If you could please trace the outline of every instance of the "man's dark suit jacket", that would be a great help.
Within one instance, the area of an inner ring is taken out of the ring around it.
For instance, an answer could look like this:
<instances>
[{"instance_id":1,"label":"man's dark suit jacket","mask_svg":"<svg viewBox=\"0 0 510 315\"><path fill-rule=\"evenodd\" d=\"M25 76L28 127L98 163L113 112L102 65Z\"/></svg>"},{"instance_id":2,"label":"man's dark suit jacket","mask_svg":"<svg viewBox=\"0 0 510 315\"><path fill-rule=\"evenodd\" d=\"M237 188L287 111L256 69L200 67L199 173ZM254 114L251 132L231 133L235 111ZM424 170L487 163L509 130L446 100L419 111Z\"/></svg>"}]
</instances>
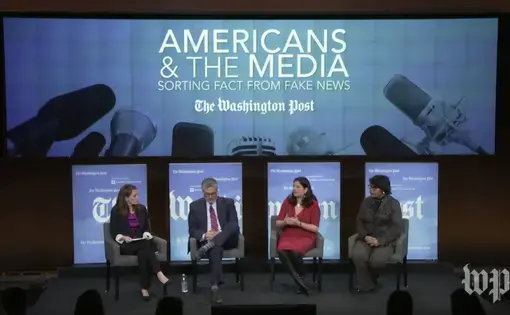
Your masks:
<instances>
[{"instance_id":1,"label":"man's dark suit jacket","mask_svg":"<svg viewBox=\"0 0 510 315\"><path fill-rule=\"evenodd\" d=\"M207 217L208 206L205 199L201 198L192 202L190 205L190 209L188 217L189 236L199 241L200 241L203 235L208 232ZM231 223L236 225L239 232L238 218L237 213L233 199L229 198L218 197L216 204L216 211L218 220L221 228L223 229L227 224Z\"/></svg>"},{"instance_id":2,"label":"man's dark suit jacket","mask_svg":"<svg viewBox=\"0 0 510 315\"><path fill-rule=\"evenodd\" d=\"M400 236L403 232L403 223L401 207L399 201L390 195L383 198L379 206L371 196L364 199L360 207L357 217L357 231L359 240L363 240L367 236L371 236L377 239L380 245L383 246L394 243Z\"/></svg>"},{"instance_id":3,"label":"man's dark suit jacket","mask_svg":"<svg viewBox=\"0 0 510 315\"><path fill-rule=\"evenodd\" d=\"M144 205L139 205L135 212L140 224L139 228L134 231L130 228L128 219L128 215L121 215L118 211L117 206L114 206L111 211L110 218L110 230L113 240L119 234L133 238L141 238L144 232L150 232L148 213L147 209Z\"/></svg>"}]
</instances>

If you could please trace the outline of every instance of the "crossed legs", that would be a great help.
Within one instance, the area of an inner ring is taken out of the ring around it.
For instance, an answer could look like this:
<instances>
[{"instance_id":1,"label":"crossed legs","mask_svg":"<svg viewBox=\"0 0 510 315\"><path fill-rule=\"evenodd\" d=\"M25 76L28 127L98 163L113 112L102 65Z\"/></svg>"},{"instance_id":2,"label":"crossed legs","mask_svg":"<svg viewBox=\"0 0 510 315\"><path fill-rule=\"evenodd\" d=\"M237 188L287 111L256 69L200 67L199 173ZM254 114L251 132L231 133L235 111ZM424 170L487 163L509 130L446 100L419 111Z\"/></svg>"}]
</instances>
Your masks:
<instances>
[{"instance_id":1,"label":"crossed legs","mask_svg":"<svg viewBox=\"0 0 510 315\"><path fill-rule=\"evenodd\" d=\"M223 283L222 261L224 249L229 249L236 248L238 244L238 228L236 224L227 224L212 240L201 243L201 247L197 251L196 259L199 260L205 257L209 258L210 277L210 281L212 298L215 303L222 303L222 299L218 292L218 286Z\"/></svg>"},{"instance_id":2,"label":"crossed legs","mask_svg":"<svg viewBox=\"0 0 510 315\"><path fill-rule=\"evenodd\" d=\"M281 262L285 265L292 278L298 287L298 293L302 293L308 295L309 293L308 289L305 284L303 280L304 274L305 274L305 270L303 262L303 258L301 254L295 251L285 250L281 250L283 251L278 251L279 258Z\"/></svg>"}]
</instances>

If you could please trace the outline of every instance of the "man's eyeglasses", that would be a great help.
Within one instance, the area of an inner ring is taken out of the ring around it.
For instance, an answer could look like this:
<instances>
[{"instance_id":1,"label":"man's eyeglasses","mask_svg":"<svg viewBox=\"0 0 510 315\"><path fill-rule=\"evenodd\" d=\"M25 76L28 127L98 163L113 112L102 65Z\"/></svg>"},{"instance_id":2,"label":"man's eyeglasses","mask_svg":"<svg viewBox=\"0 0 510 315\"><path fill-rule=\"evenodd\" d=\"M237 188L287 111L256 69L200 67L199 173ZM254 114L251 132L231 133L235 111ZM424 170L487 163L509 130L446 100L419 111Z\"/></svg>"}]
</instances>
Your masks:
<instances>
[{"instance_id":1,"label":"man's eyeglasses","mask_svg":"<svg viewBox=\"0 0 510 315\"><path fill-rule=\"evenodd\" d=\"M204 193L204 196L207 197L213 197L217 196L217 195L216 191L215 193Z\"/></svg>"}]
</instances>

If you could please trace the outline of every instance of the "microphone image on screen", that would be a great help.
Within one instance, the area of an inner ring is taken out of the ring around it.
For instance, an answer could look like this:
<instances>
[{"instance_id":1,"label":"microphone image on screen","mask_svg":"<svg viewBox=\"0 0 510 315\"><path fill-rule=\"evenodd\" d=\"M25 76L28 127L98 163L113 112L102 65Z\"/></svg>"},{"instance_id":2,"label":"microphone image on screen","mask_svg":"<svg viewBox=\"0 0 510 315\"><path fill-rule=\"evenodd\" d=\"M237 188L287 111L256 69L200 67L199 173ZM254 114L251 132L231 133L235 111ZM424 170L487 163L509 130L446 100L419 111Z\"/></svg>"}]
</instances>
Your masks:
<instances>
[{"instance_id":1,"label":"microphone image on screen","mask_svg":"<svg viewBox=\"0 0 510 315\"><path fill-rule=\"evenodd\" d=\"M424 131L426 136L417 146L419 154L430 153L429 145L433 142L443 146L449 143L458 143L481 155L486 155L487 153L481 146L473 141L467 131L459 130L459 126L467 121L467 118L460 108L461 100L456 104L448 104L441 100L434 99L427 93L403 75L395 74L390 80L385 87L383 92L386 98L390 102L409 118L411 119L413 123Z\"/></svg>"},{"instance_id":2,"label":"microphone image on screen","mask_svg":"<svg viewBox=\"0 0 510 315\"><path fill-rule=\"evenodd\" d=\"M88 158L99 157L101 152L106 144L106 140L104 136L97 132L91 132L84 138L75 146L74 151L71 157L80 158Z\"/></svg>"},{"instance_id":3,"label":"microphone image on screen","mask_svg":"<svg viewBox=\"0 0 510 315\"><path fill-rule=\"evenodd\" d=\"M157 133L157 129L148 116L133 110L119 110L114 115L110 123L111 139L111 144L104 156L113 157L134 157L139 155L154 139Z\"/></svg>"},{"instance_id":4,"label":"microphone image on screen","mask_svg":"<svg viewBox=\"0 0 510 315\"><path fill-rule=\"evenodd\" d=\"M172 148L171 157L210 157L214 156L214 131L208 126L200 124L184 122L179 122L174 126L172 134Z\"/></svg>"},{"instance_id":5,"label":"microphone image on screen","mask_svg":"<svg viewBox=\"0 0 510 315\"><path fill-rule=\"evenodd\" d=\"M7 137L14 149L10 151L12 156L33 156L42 157L46 156L53 143L57 141L69 140L78 136L113 109L116 101L115 94L111 88L102 84L97 84L58 96L48 101L38 112L36 116L7 131Z\"/></svg>"},{"instance_id":6,"label":"microphone image on screen","mask_svg":"<svg viewBox=\"0 0 510 315\"><path fill-rule=\"evenodd\" d=\"M322 155L334 155L335 151L330 145L325 133L320 133L308 127L300 127L290 133L288 137L286 147L288 155L307 155L311 156Z\"/></svg>"},{"instance_id":7,"label":"microphone image on screen","mask_svg":"<svg viewBox=\"0 0 510 315\"><path fill-rule=\"evenodd\" d=\"M273 142L271 138L266 137L242 136L230 142L228 146L227 150L231 156L276 156L275 150L276 151L274 140Z\"/></svg>"},{"instance_id":8,"label":"microphone image on screen","mask_svg":"<svg viewBox=\"0 0 510 315\"><path fill-rule=\"evenodd\" d=\"M380 157L394 157L396 156L401 157L416 156L418 154L387 130L381 126L375 125L366 129L362 134L360 138L360 143L367 156Z\"/></svg>"}]
</instances>

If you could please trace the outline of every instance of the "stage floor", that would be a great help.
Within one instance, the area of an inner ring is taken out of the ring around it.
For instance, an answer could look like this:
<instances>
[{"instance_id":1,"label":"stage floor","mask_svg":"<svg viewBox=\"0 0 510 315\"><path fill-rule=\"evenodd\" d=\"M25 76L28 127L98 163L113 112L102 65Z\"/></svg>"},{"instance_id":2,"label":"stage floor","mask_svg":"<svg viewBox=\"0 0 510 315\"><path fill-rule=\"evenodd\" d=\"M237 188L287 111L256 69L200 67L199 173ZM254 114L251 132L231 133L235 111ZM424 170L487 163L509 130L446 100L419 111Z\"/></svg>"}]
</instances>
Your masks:
<instances>
[{"instance_id":1,"label":"stage floor","mask_svg":"<svg viewBox=\"0 0 510 315\"><path fill-rule=\"evenodd\" d=\"M226 283L222 288L224 304L284 304L317 303L319 315L348 315L352 314L377 315L386 314L386 301L389 295L395 288L395 277L391 274L382 275L381 288L377 293L361 295L349 293L346 274L324 274L323 293L318 293L315 286L311 283L312 295L308 297L294 294L294 287L287 274L277 274L273 293L269 291L269 274L249 274L245 276L246 290L241 293L233 275L227 274ZM48 283L48 288L30 310L29 315L68 315L73 313L75 300L86 289L96 289L103 295L106 314L139 315L154 315L158 297L162 295L161 287L156 285L152 288L154 299L149 302L142 301L139 295L138 278L135 274L121 278L120 300L115 303L113 292L104 293L104 280L100 278L77 278L51 279ZM461 286L461 280L452 273L429 274L411 273L409 277L409 290L414 300L414 315L450 315L449 294ZM180 280L177 275L172 278L173 282L168 289L168 294L182 297L185 305L185 314L194 315L210 315L210 302L208 292L206 288L207 276L203 275L199 277L201 287L196 294L180 292ZM510 301L493 305L482 299L487 315L510 314Z\"/></svg>"}]
</instances>

